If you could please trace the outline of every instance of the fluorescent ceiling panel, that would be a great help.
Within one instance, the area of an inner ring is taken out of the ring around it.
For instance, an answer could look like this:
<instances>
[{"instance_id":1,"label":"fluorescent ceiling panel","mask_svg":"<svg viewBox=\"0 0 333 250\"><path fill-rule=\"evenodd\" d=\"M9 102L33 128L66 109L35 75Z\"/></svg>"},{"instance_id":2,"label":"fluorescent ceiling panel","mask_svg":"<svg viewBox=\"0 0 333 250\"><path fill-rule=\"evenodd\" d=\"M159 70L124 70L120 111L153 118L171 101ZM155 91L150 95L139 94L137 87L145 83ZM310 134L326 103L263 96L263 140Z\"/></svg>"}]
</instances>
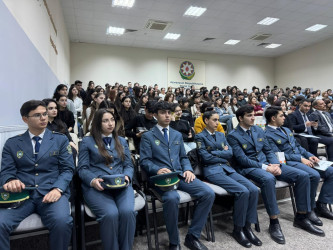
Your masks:
<instances>
[{"instance_id":1,"label":"fluorescent ceiling panel","mask_svg":"<svg viewBox=\"0 0 333 250\"><path fill-rule=\"evenodd\" d=\"M304 30L315 32L327 27L327 25L317 24L315 25L314 25L310 27L309 27L306 29Z\"/></svg>"},{"instance_id":2,"label":"fluorescent ceiling panel","mask_svg":"<svg viewBox=\"0 0 333 250\"><path fill-rule=\"evenodd\" d=\"M273 48L271 49L276 48L282 45L280 44L273 44L273 43L269 45L264 48Z\"/></svg>"},{"instance_id":3,"label":"fluorescent ceiling panel","mask_svg":"<svg viewBox=\"0 0 333 250\"><path fill-rule=\"evenodd\" d=\"M125 30L124 28L115 27L109 26L107 29L106 34L109 35L114 35L119 36L124 34Z\"/></svg>"},{"instance_id":4,"label":"fluorescent ceiling panel","mask_svg":"<svg viewBox=\"0 0 333 250\"><path fill-rule=\"evenodd\" d=\"M167 33L164 38L165 39L173 40L177 40L181 35L180 34L172 33Z\"/></svg>"},{"instance_id":5,"label":"fluorescent ceiling panel","mask_svg":"<svg viewBox=\"0 0 333 250\"><path fill-rule=\"evenodd\" d=\"M207 9L207 8L198 7L194 6L190 6L186 11L184 14L186 16L198 17L202 15Z\"/></svg>"},{"instance_id":6,"label":"fluorescent ceiling panel","mask_svg":"<svg viewBox=\"0 0 333 250\"><path fill-rule=\"evenodd\" d=\"M119 7L128 8L132 8L135 2L135 0L112 0L112 7Z\"/></svg>"},{"instance_id":7,"label":"fluorescent ceiling panel","mask_svg":"<svg viewBox=\"0 0 333 250\"><path fill-rule=\"evenodd\" d=\"M227 41L223 44L230 45L234 45L240 42L240 40L231 40L233 39Z\"/></svg>"},{"instance_id":8,"label":"fluorescent ceiling panel","mask_svg":"<svg viewBox=\"0 0 333 250\"><path fill-rule=\"evenodd\" d=\"M280 20L279 18L267 17L265 18L256 24L265 25L270 25L278 21L279 20Z\"/></svg>"}]
</instances>

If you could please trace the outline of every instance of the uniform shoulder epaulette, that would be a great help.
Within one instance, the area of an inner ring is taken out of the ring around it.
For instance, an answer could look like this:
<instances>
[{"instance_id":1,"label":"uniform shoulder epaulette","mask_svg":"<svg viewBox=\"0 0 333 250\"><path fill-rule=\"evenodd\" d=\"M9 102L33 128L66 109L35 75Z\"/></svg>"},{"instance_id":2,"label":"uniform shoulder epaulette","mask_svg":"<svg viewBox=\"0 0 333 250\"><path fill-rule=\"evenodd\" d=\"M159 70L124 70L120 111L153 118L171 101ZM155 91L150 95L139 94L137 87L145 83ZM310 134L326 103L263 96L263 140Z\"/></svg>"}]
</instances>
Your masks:
<instances>
[{"instance_id":1,"label":"uniform shoulder epaulette","mask_svg":"<svg viewBox=\"0 0 333 250\"><path fill-rule=\"evenodd\" d=\"M24 134L20 134L13 136L8 139L8 140L13 139L14 139L23 135Z\"/></svg>"},{"instance_id":2,"label":"uniform shoulder epaulette","mask_svg":"<svg viewBox=\"0 0 333 250\"><path fill-rule=\"evenodd\" d=\"M56 131L52 131L52 134L56 134L64 136L67 136L64 134Z\"/></svg>"}]
</instances>

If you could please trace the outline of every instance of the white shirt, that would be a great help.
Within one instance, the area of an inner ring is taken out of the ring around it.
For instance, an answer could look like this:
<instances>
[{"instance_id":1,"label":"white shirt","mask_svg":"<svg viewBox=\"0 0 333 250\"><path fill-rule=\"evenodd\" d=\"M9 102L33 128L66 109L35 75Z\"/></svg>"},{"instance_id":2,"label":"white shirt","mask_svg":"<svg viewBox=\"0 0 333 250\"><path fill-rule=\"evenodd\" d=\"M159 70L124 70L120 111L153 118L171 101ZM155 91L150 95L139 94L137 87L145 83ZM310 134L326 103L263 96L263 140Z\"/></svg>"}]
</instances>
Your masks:
<instances>
[{"instance_id":1,"label":"white shirt","mask_svg":"<svg viewBox=\"0 0 333 250\"><path fill-rule=\"evenodd\" d=\"M83 104L83 102L81 98L77 97L74 99L74 105L76 112L75 117L76 119L77 113L78 112L80 112L82 116Z\"/></svg>"},{"instance_id":2,"label":"white shirt","mask_svg":"<svg viewBox=\"0 0 333 250\"><path fill-rule=\"evenodd\" d=\"M28 130L30 138L31 138L31 141L33 149L33 153L36 154L35 150L35 146L36 142L33 138L35 135L33 134ZM38 136L42 139L38 141L40 142L39 143L41 144L43 139L44 133L45 135L45 130L39 135Z\"/></svg>"},{"instance_id":3,"label":"white shirt","mask_svg":"<svg viewBox=\"0 0 333 250\"><path fill-rule=\"evenodd\" d=\"M330 119L328 118L327 118L325 114L323 112L325 111L322 111L318 110L318 111L322 116L326 122L326 123L328 126L330 130L330 132L333 132L333 128L331 124L331 121L327 119Z\"/></svg>"},{"instance_id":4,"label":"white shirt","mask_svg":"<svg viewBox=\"0 0 333 250\"><path fill-rule=\"evenodd\" d=\"M163 136L164 138L164 130L163 132L164 127L163 127L158 124L155 126L159 129ZM165 127L167 128L168 142L169 140L169 126Z\"/></svg>"},{"instance_id":5,"label":"white shirt","mask_svg":"<svg viewBox=\"0 0 333 250\"><path fill-rule=\"evenodd\" d=\"M215 131L214 133L212 133L208 130L205 128L206 131L211 135L215 135Z\"/></svg>"}]
</instances>

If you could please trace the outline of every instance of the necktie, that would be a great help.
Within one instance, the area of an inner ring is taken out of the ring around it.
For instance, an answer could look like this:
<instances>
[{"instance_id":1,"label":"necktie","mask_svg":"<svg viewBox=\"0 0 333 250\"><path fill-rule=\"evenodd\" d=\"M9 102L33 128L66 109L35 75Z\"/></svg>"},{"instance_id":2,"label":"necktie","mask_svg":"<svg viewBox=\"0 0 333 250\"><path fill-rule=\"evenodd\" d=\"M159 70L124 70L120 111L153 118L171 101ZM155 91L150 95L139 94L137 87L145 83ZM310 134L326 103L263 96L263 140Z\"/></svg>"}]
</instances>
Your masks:
<instances>
[{"instance_id":1,"label":"necktie","mask_svg":"<svg viewBox=\"0 0 333 250\"><path fill-rule=\"evenodd\" d=\"M34 136L32 139L36 142L35 145L35 151L34 153L35 157L35 161L37 158L40 147L41 144L39 142L41 139L42 138L38 136Z\"/></svg>"},{"instance_id":2,"label":"necktie","mask_svg":"<svg viewBox=\"0 0 333 250\"><path fill-rule=\"evenodd\" d=\"M111 137L104 137L103 140L107 147L110 148L111 143L112 139Z\"/></svg>"},{"instance_id":3,"label":"necktie","mask_svg":"<svg viewBox=\"0 0 333 250\"><path fill-rule=\"evenodd\" d=\"M168 144L168 132L167 134L168 129L167 128L163 128L162 130L164 133L164 138L167 144Z\"/></svg>"},{"instance_id":4,"label":"necktie","mask_svg":"<svg viewBox=\"0 0 333 250\"><path fill-rule=\"evenodd\" d=\"M310 135L314 134L312 133L312 129L311 126L306 126L306 132ZM307 117L304 113L303 115L303 117L305 124L308 120Z\"/></svg>"},{"instance_id":5,"label":"necktie","mask_svg":"<svg viewBox=\"0 0 333 250\"><path fill-rule=\"evenodd\" d=\"M252 134L250 130L247 130L246 132L251 139L254 145L255 145L254 140L253 142Z\"/></svg>"},{"instance_id":6,"label":"necktie","mask_svg":"<svg viewBox=\"0 0 333 250\"><path fill-rule=\"evenodd\" d=\"M284 135L286 135L284 131L279 127L278 126L277 130Z\"/></svg>"},{"instance_id":7,"label":"necktie","mask_svg":"<svg viewBox=\"0 0 333 250\"><path fill-rule=\"evenodd\" d=\"M216 142L216 134L211 134L211 135Z\"/></svg>"},{"instance_id":8,"label":"necktie","mask_svg":"<svg viewBox=\"0 0 333 250\"><path fill-rule=\"evenodd\" d=\"M326 122L328 126L328 128L329 126L332 131L333 125L329 116L326 112L322 112L325 118Z\"/></svg>"}]
</instances>

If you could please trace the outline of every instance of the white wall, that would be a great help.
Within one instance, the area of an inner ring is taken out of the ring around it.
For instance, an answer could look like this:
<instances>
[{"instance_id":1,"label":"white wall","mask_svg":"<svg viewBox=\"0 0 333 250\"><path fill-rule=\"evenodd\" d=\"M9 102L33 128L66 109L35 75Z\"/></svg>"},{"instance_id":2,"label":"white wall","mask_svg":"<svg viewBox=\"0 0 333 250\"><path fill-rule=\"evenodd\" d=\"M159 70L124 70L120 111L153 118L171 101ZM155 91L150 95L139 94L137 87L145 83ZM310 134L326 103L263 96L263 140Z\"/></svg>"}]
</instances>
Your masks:
<instances>
[{"instance_id":1,"label":"white wall","mask_svg":"<svg viewBox=\"0 0 333 250\"><path fill-rule=\"evenodd\" d=\"M0 126L10 126L23 124L19 111L20 107L25 101L33 99L40 99L51 97L56 86L60 83L69 83L70 63L69 40L58 0L47 1L58 31L58 35L54 37L59 55L56 55L50 43L50 36L54 32L53 27L50 27L49 18L42 0L0 0L0 53L2 60L0 60L0 82L2 99L0 97L0 114L1 112Z\"/></svg>"},{"instance_id":2,"label":"white wall","mask_svg":"<svg viewBox=\"0 0 333 250\"><path fill-rule=\"evenodd\" d=\"M274 60L270 58L240 56L228 55L219 55L176 51L160 50L103 45L80 43L71 43L71 83L78 79L84 82L84 87L90 79L97 84L104 86L105 83L113 84L116 82L126 85L128 81L137 82L141 84L152 85L156 83L160 86L166 86L167 78L167 57L183 58L206 61L206 85L208 88L216 85L223 87L236 84L241 88L249 88L255 85L260 87L264 87L268 84L273 85L274 81Z\"/></svg>"},{"instance_id":3,"label":"white wall","mask_svg":"<svg viewBox=\"0 0 333 250\"><path fill-rule=\"evenodd\" d=\"M55 33L46 9L42 0L2 0L35 47L61 83L68 84L70 77L70 43L61 7L59 0L46 1L47 3L57 30L57 35L53 35ZM50 36L51 34L58 52L57 56L54 50L50 43Z\"/></svg>"},{"instance_id":4,"label":"white wall","mask_svg":"<svg viewBox=\"0 0 333 250\"><path fill-rule=\"evenodd\" d=\"M305 88L307 87L315 89L327 90L329 88L333 89L333 39L329 39L327 40L305 48L293 52L275 59L275 82L281 87L292 86L296 85Z\"/></svg>"}]
</instances>

